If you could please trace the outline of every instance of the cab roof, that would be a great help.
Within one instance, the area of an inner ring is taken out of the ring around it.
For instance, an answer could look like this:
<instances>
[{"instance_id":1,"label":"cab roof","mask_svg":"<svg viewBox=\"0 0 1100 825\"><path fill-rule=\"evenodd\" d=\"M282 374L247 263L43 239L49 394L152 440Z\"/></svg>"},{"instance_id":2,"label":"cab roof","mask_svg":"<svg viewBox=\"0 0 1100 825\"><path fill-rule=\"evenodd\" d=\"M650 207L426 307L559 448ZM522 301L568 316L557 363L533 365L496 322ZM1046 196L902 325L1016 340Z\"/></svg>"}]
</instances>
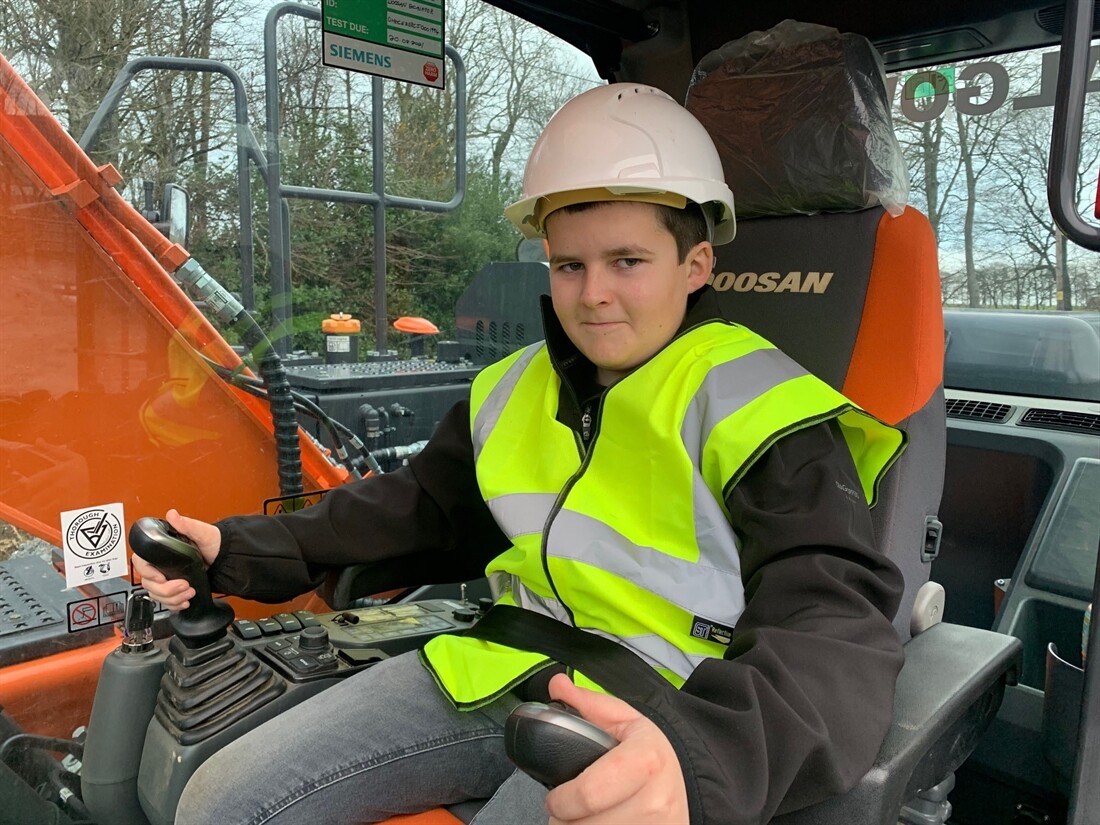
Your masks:
<instances>
[{"instance_id":1,"label":"cab roof","mask_svg":"<svg viewBox=\"0 0 1100 825\"><path fill-rule=\"evenodd\" d=\"M485 0L491 4L533 22L590 55L598 72L606 79L648 82L676 96L685 92L692 68L711 50L753 31L767 29L785 19L832 26L844 32L856 32L869 38L880 51L890 71L1058 44L1066 7L1056 0L939 0L905 3L879 0L771 0L765 3L736 0ZM1097 33L1097 11L1094 3L1093 32Z\"/></svg>"}]
</instances>

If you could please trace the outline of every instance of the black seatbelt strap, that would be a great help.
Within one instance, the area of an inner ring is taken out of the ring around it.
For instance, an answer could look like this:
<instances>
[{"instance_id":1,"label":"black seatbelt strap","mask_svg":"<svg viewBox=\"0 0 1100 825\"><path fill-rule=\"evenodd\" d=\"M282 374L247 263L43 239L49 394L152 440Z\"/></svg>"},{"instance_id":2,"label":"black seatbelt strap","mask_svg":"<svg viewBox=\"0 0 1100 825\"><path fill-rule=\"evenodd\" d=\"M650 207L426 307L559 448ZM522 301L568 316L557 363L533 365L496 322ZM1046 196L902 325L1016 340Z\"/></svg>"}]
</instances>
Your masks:
<instances>
[{"instance_id":1,"label":"black seatbelt strap","mask_svg":"<svg viewBox=\"0 0 1100 825\"><path fill-rule=\"evenodd\" d=\"M616 642L522 608L497 604L464 635L508 646L516 649L543 654L580 672L620 699L641 701L656 689L672 689L672 685L636 654Z\"/></svg>"}]
</instances>

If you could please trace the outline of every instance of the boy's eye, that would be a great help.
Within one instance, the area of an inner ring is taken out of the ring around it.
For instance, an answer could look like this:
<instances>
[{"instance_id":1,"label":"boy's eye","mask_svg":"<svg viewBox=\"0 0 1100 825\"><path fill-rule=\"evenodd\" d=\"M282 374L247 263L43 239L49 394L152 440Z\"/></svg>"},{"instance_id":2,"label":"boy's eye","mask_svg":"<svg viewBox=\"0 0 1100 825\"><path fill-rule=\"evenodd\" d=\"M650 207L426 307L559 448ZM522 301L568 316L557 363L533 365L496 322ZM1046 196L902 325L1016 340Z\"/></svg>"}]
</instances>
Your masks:
<instances>
[{"instance_id":1,"label":"boy's eye","mask_svg":"<svg viewBox=\"0 0 1100 825\"><path fill-rule=\"evenodd\" d=\"M641 259L635 258L622 258L617 261L619 265L624 268L633 268L641 263Z\"/></svg>"},{"instance_id":2,"label":"boy's eye","mask_svg":"<svg viewBox=\"0 0 1100 825\"><path fill-rule=\"evenodd\" d=\"M583 265L578 262L566 262L557 266L558 271L566 273L574 273L580 271Z\"/></svg>"}]
</instances>

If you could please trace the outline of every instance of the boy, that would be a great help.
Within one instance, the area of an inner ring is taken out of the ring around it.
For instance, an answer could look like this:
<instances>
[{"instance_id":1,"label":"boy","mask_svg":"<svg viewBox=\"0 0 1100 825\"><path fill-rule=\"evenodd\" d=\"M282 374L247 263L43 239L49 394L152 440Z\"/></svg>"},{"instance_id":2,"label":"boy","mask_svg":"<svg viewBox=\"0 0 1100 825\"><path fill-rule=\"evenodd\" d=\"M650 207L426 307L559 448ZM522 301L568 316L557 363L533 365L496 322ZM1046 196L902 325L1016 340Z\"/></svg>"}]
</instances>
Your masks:
<instances>
[{"instance_id":1,"label":"boy","mask_svg":"<svg viewBox=\"0 0 1100 825\"><path fill-rule=\"evenodd\" d=\"M902 435L865 415L747 329L720 320L707 280L714 263L714 246L733 237L733 205L713 143L692 116L656 88L616 83L588 91L566 104L549 122L527 162L523 199L505 211L523 233L549 242L551 298L543 303L546 339L486 368L473 383L470 402L455 405L425 450L400 471L333 490L319 505L282 518L237 517L211 525L169 513L171 523L196 541L208 562L213 589L277 601L319 584L326 567L410 553L467 563L461 574L489 574L500 611L520 609L613 641L639 657L664 679L624 700L597 691L600 674L569 668L538 652L467 636L436 637L420 655L389 659L304 703L220 751L198 770L181 799L178 822L368 821L472 798L493 797L475 822L557 822L758 822L846 789L869 768L891 718L893 686L903 658L891 621L903 586L898 571L876 550L867 507L877 480L901 450ZM500 743L502 722L520 700L563 700L622 742L576 779L550 792L510 768ZM134 559L149 591L173 610L186 606L191 589Z\"/></svg>"}]
</instances>

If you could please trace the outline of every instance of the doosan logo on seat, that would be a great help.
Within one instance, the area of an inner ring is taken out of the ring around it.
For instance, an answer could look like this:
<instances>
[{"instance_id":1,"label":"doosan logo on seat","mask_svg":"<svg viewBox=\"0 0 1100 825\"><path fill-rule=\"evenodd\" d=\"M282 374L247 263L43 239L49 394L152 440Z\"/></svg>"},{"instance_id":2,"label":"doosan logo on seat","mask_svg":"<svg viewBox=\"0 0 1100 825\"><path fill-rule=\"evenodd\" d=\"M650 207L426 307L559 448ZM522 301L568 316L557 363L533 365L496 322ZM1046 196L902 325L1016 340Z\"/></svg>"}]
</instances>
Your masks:
<instances>
[{"instance_id":1,"label":"doosan logo on seat","mask_svg":"<svg viewBox=\"0 0 1100 825\"><path fill-rule=\"evenodd\" d=\"M776 292L825 293L834 273L828 272L811 271L804 273L800 271L791 271L784 275L775 271L759 273L751 272L737 273L728 271L713 274L708 281L716 291L759 292Z\"/></svg>"}]
</instances>

